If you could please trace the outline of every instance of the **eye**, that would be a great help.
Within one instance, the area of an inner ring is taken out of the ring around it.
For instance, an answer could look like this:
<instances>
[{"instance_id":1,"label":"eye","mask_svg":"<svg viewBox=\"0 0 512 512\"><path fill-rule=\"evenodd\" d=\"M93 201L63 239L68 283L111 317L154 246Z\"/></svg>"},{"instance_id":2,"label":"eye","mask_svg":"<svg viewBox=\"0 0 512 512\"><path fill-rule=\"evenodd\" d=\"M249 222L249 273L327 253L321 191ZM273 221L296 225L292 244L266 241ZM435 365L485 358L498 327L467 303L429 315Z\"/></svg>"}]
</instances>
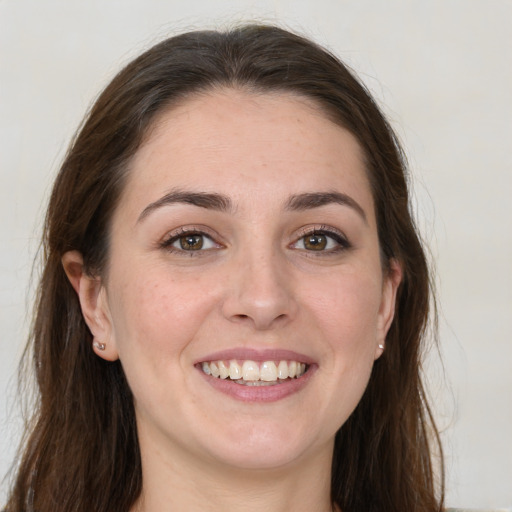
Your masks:
<instances>
[{"instance_id":1,"label":"eye","mask_svg":"<svg viewBox=\"0 0 512 512\"><path fill-rule=\"evenodd\" d=\"M302 244L306 250L321 251L330 248L329 245L333 246L333 240L324 234L312 234L306 236L302 238Z\"/></svg>"},{"instance_id":2,"label":"eye","mask_svg":"<svg viewBox=\"0 0 512 512\"><path fill-rule=\"evenodd\" d=\"M332 253L341 251L349 248L350 245L347 239L340 233L333 231L324 229L320 230L314 230L303 235L292 245L293 248L312 252L319 252Z\"/></svg>"},{"instance_id":3,"label":"eye","mask_svg":"<svg viewBox=\"0 0 512 512\"><path fill-rule=\"evenodd\" d=\"M162 247L172 251L181 252L188 252L203 251L211 249L220 248L221 246L214 241L211 237L204 233L195 231L185 232L182 231L181 233L172 235L162 243Z\"/></svg>"}]
</instances>

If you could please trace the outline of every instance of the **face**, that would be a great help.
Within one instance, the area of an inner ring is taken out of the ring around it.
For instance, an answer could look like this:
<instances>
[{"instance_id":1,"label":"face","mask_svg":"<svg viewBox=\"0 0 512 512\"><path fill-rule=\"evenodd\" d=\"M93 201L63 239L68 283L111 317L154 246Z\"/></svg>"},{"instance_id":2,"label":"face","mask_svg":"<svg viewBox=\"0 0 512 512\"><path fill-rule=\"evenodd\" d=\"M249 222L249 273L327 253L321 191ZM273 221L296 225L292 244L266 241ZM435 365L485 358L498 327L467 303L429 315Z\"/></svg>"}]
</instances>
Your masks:
<instances>
[{"instance_id":1,"label":"face","mask_svg":"<svg viewBox=\"0 0 512 512\"><path fill-rule=\"evenodd\" d=\"M141 449L151 443L164 453L212 463L249 468L269 468L303 462L312 457L331 458L334 434L352 413L362 395L392 319L398 271L383 275L373 202L359 144L348 131L330 122L310 100L285 94L261 95L229 90L196 97L162 115L132 162L129 178L112 221L110 261L105 280L98 286L88 318L93 335L108 347L98 355L121 361L134 397Z\"/></svg>"}]
</instances>

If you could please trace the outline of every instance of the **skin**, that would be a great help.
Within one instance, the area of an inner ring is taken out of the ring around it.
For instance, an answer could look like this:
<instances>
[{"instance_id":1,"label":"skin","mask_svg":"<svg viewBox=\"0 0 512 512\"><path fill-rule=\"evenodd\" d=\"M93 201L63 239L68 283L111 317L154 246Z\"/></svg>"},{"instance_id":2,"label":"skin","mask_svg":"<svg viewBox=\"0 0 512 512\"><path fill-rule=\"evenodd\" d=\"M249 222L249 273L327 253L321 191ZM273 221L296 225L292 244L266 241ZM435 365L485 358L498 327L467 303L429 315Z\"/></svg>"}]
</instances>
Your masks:
<instances>
[{"instance_id":1,"label":"skin","mask_svg":"<svg viewBox=\"0 0 512 512\"><path fill-rule=\"evenodd\" d=\"M331 510L329 482L334 435L359 403L393 317L396 291L401 278L400 267L393 261L389 272L382 272L373 200L358 142L348 131L331 122L312 101L287 94L259 95L237 90L221 90L194 97L160 116L144 145L135 154L128 181L112 221L109 268L103 278L83 274L81 255L73 250L64 256L63 265L80 298L84 315L96 342L105 343L105 350L94 349L100 358L121 360L134 396L143 467L143 493L134 510L252 510L290 511ZM194 364L213 352L232 348L285 349L307 355L314 363L310 378L299 391L273 402L242 401L215 390ZM158 205L160 198L176 190L223 194L232 202L232 210L224 211L181 203ZM349 196L354 205L333 203L296 210L286 208L291 195L332 191ZM183 227L206 234L202 251L181 250L179 235ZM334 230L337 240L328 234L326 249L313 251L304 245L305 233ZM340 233L349 243L340 243Z\"/></svg>"}]
</instances>

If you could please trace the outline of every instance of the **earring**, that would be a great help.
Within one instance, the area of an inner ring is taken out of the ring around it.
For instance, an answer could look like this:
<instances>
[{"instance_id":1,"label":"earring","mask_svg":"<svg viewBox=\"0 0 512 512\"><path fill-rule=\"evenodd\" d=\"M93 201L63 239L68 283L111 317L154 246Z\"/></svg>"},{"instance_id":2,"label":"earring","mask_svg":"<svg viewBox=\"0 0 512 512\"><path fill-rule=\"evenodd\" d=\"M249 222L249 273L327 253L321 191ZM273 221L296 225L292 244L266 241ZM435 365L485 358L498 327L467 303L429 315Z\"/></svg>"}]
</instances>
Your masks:
<instances>
[{"instance_id":1,"label":"earring","mask_svg":"<svg viewBox=\"0 0 512 512\"><path fill-rule=\"evenodd\" d=\"M378 346L381 350L385 350L383 349L385 348L383 344L379 344Z\"/></svg>"},{"instance_id":2,"label":"earring","mask_svg":"<svg viewBox=\"0 0 512 512\"><path fill-rule=\"evenodd\" d=\"M99 350L102 351L104 351L106 347L106 345L107 344L96 341L94 341L93 346Z\"/></svg>"}]
</instances>

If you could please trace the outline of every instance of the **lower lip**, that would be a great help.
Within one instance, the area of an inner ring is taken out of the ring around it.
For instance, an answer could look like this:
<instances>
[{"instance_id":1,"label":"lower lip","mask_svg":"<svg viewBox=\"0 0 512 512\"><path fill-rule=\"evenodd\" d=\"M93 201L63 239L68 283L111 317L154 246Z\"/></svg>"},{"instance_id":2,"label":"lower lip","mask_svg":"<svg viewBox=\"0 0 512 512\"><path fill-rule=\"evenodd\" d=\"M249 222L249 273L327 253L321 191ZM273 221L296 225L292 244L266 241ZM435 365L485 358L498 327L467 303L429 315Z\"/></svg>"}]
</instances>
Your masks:
<instances>
[{"instance_id":1,"label":"lower lip","mask_svg":"<svg viewBox=\"0 0 512 512\"><path fill-rule=\"evenodd\" d=\"M236 383L228 379L223 379L210 376L206 374L200 369L198 369L207 383L217 390L238 400L246 402L272 402L280 400L297 393L305 387L314 373L316 366L311 364L306 373L298 378L291 379L279 384L263 386L248 386Z\"/></svg>"}]
</instances>

